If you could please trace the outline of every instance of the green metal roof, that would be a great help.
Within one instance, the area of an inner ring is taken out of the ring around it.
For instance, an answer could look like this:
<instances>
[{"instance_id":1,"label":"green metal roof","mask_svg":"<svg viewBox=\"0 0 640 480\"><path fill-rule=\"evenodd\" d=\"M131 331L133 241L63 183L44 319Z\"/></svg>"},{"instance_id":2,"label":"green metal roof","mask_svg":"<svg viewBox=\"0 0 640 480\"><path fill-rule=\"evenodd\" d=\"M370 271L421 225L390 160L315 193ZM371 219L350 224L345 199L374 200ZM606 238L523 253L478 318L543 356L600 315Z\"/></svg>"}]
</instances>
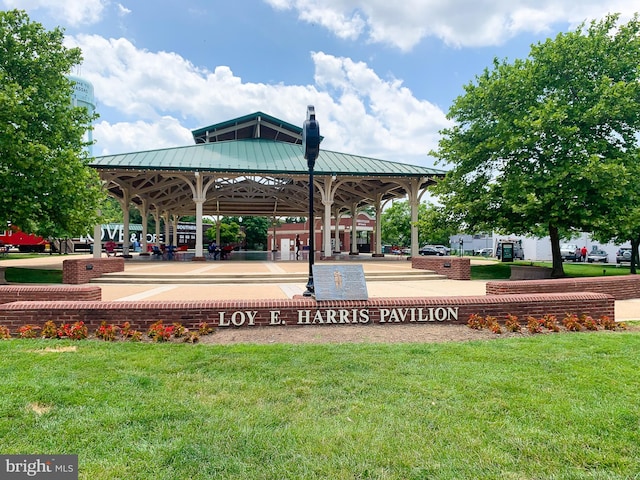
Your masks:
<instances>
[{"instance_id":1,"label":"green metal roof","mask_svg":"<svg viewBox=\"0 0 640 480\"><path fill-rule=\"evenodd\" d=\"M276 125L278 125L296 134L302 135L302 128L261 112L256 112L230 120L193 130L192 135L196 137L205 133L208 131L213 131L222 130L252 121L257 118L261 118Z\"/></svg>"},{"instance_id":2,"label":"green metal roof","mask_svg":"<svg viewBox=\"0 0 640 480\"><path fill-rule=\"evenodd\" d=\"M199 171L253 174L308 174L307 162L303 157L302 145L262 139L246 139L138 152L103 156L94 158L90 165L98 170L111 169L128 170ZM369 177L402 176L443 176L446 172L442 170L325 150L321 150L313 172L317 174L343 175Z\"/></svg>"}]
</instances>

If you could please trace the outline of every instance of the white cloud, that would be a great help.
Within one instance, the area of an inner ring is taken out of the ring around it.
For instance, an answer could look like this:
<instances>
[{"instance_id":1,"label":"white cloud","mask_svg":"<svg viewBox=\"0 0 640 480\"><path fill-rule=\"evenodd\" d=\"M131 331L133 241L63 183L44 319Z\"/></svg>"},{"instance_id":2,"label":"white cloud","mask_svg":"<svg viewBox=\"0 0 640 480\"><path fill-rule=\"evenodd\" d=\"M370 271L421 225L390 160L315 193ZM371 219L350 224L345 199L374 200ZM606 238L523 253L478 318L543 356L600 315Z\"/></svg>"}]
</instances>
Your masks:
<instances>
[{"instance_id":1,"label":"white cloud","mask_svg":"<svg viewBox=\"0 0 640 480\"><path fill-rule=\"evenodd\" d=\"M297 125L302 125L308 103L316 106L326 149L418 164L430 164L426 153L437 145L438 130L448 125L444 112L429 102L417 99L399 80L384 80L365 64L319 52L312 55L315 66L315 85L288 85L245 82L226 66L218 66L212 71L199 68L175 53L152 52L138 48L126 39L107 39L97 36L68 37L67 43L82 48L85 61L82 66L82 76L93 84L98 104L121 113L133 119L132 123L121 122L111 126L105 118L96 127L94 136L98 141L94 154L114 153L193 143L189 130L257 111L261 111Z\"/></svg>"},{"instance_id":2,"label":"white cloud","mask_svg":"<svg viewBox=\"0 0 640 480\"><path fill-rule=\"evenodd\" d=\"M118 12L119 16L125 16L131 13L132 11L123 5L119 3L117 4Z\"/></svg>"},{"instance_id":3,"label":"white cloud","mask_svg":"<svg viewBox=\"0 0 640 480\"><path fill-rule=\"evenodd\" d=\"M190 130L181 125L176 119L166 116L152 123L142 121L130 122L121 122L113 124L102 121L95 124L93 136L97 141L93 148L93 152L96 156L173 147L179 145L189 145L194 142Z\"/></svg>"},{"instance_id":4,"label":"white cloud","mask_svg":"<svg viewBox=\"0 0 640 480\"><path fill-rule=\"evenodd\" d=\"M295 10L301 20L322 25L339 37L354 39L366 34L369 41L388 44L405 51L410 50L425 37L435 37L452 46L478 46L497 45L523 32L537 33L549 31L554 24L563 23L574 27L583 21L603 17L609 13L621 13L624 19L629 19L638 8L636 0L523 0L405 0L401 2L391 2L387 0L263 0L277 9Z\"/></svg>"},{"instance_id":5,"label":"white cloud","mask_svg":"<svg viewBox=\"0 0 640 480\"><path fill-rule=\"evenodd\" d=\"M0 0L0 5L2 5L7 9L20 9L29 11L44 10L55 20L61 21L65 24L73 26L97 23L101 18L105 7L109 2L109 0Z\"/></svg>"}]
</instances>

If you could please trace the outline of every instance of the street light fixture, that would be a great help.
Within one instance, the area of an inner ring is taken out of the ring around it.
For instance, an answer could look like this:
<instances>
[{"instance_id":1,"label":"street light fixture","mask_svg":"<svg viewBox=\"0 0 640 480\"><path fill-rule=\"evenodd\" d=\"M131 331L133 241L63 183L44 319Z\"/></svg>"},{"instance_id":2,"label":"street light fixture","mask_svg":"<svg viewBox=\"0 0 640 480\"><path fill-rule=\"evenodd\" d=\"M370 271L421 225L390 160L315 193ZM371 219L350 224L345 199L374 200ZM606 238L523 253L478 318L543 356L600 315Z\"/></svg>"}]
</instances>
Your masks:
<instances>
[{"instance_id":1,"label":"street light fixture","mask_svg":"<svg viewBox=\"0 0 640 480\"><path fill-rule=\"evenodd\" d=\"M303 124L302 143L304 153L304 157L307 161L309 172L309 273L308 282L303 296L310 297L315 294L313 274L313 267L315 252L314 240L315 236L314 227L313 197L314 189L314 182L313 177L315 162L319 154L319 148L321 140L319 128L319 124L316 119L314 106L310 105L307 108L307 118Z\"/></svg>"}]
</instances>

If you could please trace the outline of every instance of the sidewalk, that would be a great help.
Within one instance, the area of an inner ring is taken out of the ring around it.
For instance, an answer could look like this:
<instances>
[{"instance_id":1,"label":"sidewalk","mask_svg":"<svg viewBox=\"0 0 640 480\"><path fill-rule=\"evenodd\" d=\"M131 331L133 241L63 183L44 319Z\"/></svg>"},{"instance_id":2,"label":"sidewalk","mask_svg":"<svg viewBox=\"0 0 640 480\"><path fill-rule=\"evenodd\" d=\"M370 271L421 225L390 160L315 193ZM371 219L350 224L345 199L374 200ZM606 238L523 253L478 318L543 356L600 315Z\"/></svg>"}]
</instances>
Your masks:
<instances>
[{"instance_id":1,"label":"sidewalk","mask_svg":"<svg viewBox=\"0 0 640 480\"><path fill-rule=\"evenodd\" d=\"M135 284L125 283L118 284L94 283L102 288L102 299L110 301L139 300L194 300L255 299L286 299L303 293L306 289L306 281L298 283L192 284ZM125 273L172 274L184 274L196 277L203 274L214 275L273 273L308 274L308 263L306 259L295 261L209 261L205 262L155 261L146 260L125 261ZM485 295L486 281L462 281L439 279L414 281L367 281L368 298L393 297L460 296ZM91 255L78 255L68 256L52 255L30 259L0 260L0 267L13 266L53 269L62 269L62 261L69 258L91 258ZM361 263L365 272L411 272L411 262L396 257L378 260L363 256ZM640 320L640 299L615 301L616 321ZM358 260L347 260L351 264Z\"/></svg>"}]
</instances>

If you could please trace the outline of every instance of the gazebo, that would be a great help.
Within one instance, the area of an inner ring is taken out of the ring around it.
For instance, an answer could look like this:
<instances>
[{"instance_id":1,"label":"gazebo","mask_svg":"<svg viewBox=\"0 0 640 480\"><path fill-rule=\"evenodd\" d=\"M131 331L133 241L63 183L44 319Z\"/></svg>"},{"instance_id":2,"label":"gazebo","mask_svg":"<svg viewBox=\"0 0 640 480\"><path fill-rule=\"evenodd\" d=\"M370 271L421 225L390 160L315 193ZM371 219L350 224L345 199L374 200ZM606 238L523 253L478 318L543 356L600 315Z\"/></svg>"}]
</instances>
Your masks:
<instances>
[{"instance_id":1,"label":"gazebo","mask_svg":"<svg viewBox=\"0 0 640 480\"><path fill-rule=\"evenodd\" d=\"M196 145L103 156L94 158L90 165L98 171L109 194L119 200L124 214L124 236L128 238L129 205L134 204L143 217L143 241L146 242L147 231L146 219L150 213L155 217L158 230L161 218L175 226L182 215L196 215L196 236L195 258L203 258L202 216L309 216L309 173L302 149L302 128L260 112L248 115L192 131ZM391 199L408 197L411 208L411 254L417 255L419 246L417 229L418 205L427 188L445 175L445 171L321 149L314 171L314 215L323 220L323 256L331 256L331 217L338 219L348 211L354 220L358 210L366 206L374 206L378 220L384 206ZM377 221L375 253L381 254L380 225ZM124 242L122 254L128 255L128 242ZM351 229L355 232L355 219Z\"/></svg>"}]
</instances>

